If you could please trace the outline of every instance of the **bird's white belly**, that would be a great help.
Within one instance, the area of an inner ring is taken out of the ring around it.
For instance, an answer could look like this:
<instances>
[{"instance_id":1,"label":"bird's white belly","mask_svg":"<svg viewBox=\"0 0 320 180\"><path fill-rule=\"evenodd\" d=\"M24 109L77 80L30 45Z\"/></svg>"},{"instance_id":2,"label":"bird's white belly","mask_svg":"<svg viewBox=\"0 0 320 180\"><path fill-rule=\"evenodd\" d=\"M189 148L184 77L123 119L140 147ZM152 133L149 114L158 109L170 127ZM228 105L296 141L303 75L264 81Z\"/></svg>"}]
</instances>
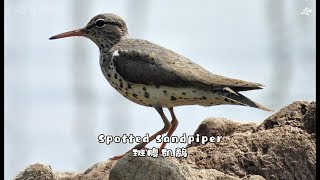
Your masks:
<instances>
[{"instance_id":1,"label":"bird's white belly","mask_svg":"<svg viewBox=\"0 0 320 180\"><path fill-rule=\"evenodd\" d=\"M103 73L106 78L112 87L114 88L125 97L130 100L140 105L149 106L171 107L185 105L194 105L209 106L223 104L232 104L225 101L223 97L219 95L212 92L199 89L195 88L183 87L175 87L161 86L151 85L137 84L125 81L115 70L115 68L106 69L102 68Z\"/></svg>"}]
</instances>

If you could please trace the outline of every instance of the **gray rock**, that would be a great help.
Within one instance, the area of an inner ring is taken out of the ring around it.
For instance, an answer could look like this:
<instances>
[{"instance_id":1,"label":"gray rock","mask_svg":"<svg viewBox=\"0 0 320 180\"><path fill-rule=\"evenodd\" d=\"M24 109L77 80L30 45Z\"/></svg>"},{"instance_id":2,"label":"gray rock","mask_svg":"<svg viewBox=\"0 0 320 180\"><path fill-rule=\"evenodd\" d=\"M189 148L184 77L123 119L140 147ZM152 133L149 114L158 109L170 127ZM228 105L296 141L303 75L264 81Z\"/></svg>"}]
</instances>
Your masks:
<instances>
[{"instance_id":1,"label":"gray rock","mask_svg":"<svg viewBox=\"0 0 320 180\"><path fill-rule=\"evenodd\" d=\"M287 106L268 118L260 125L255 127L247 124L231 123L230 120L210 118L204 121L195 132L206 136L207 129L211 129L208 135L225 135L222 143L209 143L205 145L192 145L195 147L189 147L188 152L189 156L185 161L189 163L194 167L205 169L215 169L230 175L238 177L243 177L247 175L260 175L267 179L315 179L316 173L316 158L315 129L315 102L298 101ZM214 126L219 127L224 126L223 129L228 131L222 131L220 129L211 128Z\"/></svg>"},{"instance_id":2,"label":"gray rock","mask_svg":"<svg viewBox=\"0 0 320 180\"><path fill-rule=\"evenodd\" d=\"M129 155L117 161L106 161L95 164L83 173L61 172L53 172L49 165L38 164L30 165L16 176L15 180L35 179L48 180L74 180L97 179L125 180L146 179L154 180L163 179L168 180L172 179L195 180L227 180L232 179L251 180L274 179L315 179L316 173L316 149L315 138L316 130L315 126L316 120L316 102L297 101L283 108L279 111L268 118L259 125L252 123L239 123L223 118L208 118L201 123L195 133L200 135L211 136L224 135L222 142L202 144L194 143L188 146L188 158L169 158L135 157Z\"/></svg>"},{"instance_id":3,"label":"gray rock","mask_svg":"<svg viewBox=\"0 0 320 180\"><path fill-rule=\"evenodd\" d=\"M41 163L35 163L37 164L30 165L27 167L14 178L14 180L52 180L56 180L56 177L51 168L49 165L39 164Z\"/></svg>"},{"instance_id":4,"label":"gray rock","mask_svg":"<svg viewBox=\"0 0 320 180\"><path fill-rule=\"evenodd\" d=\"M192 168L186 164L181 164L173 158L166 158L160 157L156 158L150 157L134 157L130 154L118 161L112 169L110 173L110 180L139 180L143 179L154 180L208 180L224 179L237 180L241 178L239 178L227 175L214 169L198 169ZM252 179L258 179L258 175L256 178ZM261 177L260 179L265 179Z\"/></svg>"}]
</instances>

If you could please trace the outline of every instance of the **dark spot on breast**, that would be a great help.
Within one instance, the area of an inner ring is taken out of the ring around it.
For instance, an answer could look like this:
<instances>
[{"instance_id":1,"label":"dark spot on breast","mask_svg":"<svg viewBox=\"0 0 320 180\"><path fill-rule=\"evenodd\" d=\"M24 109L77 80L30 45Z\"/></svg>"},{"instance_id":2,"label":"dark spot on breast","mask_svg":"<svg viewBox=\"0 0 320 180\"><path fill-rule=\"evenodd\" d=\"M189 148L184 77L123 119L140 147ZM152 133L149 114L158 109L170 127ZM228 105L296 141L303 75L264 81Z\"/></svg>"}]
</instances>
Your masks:
<instances>
[{"instance_id":1,"label":"dark spot on breast","mask_svg":"<svg viewBox=\"0 0 320 180\"><path fill-rule=\"evenodd\" d=\"M228 102L230 101L226 98L224 98L224 101Z\"/></svg>"},{"instance_id":2,"label":"dark spot on breast","mask_svg":"<svg viewBox=\"0 0 320 180\"><path fill-rule=\"evenodd\" d=\"M147 90L146 87L143 87L143 90L146 91Z\"/></svg>"},{"instance_id":3,"label":"dark spot on breast","mask_svg":"<svg viewBox=\"0 0 320 180\"><path fill-rule=\"evenodd\" d=\"M167 95L167 91L165 90L163 90L163 92L166 96Z\"/></svg>"},{"instance_id":4,"label":"dark spot on breast","mask_svg":"<svg viewBox=\"0 0 320 180\"><path fill-rule=\"evenodd\" d=\"M202 99L208 99L204 96L202 96Z\"/></svg>"},{"instance_id":5,"label":"dark spot on breast","mask_svg":"<svg viewBox=\"0 0 320 180\"><path fill-rule=\"evenodd\" d=\"M194 90L191 92L196 93L196 91Z\"/></svg>"},{"instance_id":6,"label":"dark spot on breast","mask_svg":"<svg viewBox=\"0 0 320 180\"><path fill-rule=\"evenodd\" d=\"M140 102L144 102L140 99L139 100Z\"/></svg>"},{"instance_id":7,"label":"dark spot on breast","mask_svg":"<svg viewBox=\"0 0 320 180\"><path fill-rule=\"evenodd\" d=\"M154 86L157 88L160 88L160 86L158 85Z\"/></svg>"},{"instance_id":8,"label":"dark spot on breast","mask_svg":"<svg viewBox=\"0 0 320 180\"><path fill-rule=\"evenodd\" d=\"M120 82L120 88L123 88L123 84L124 83Z\"/></svg>"},{"instance_id":9,"label":"dark spot on breast","mask_svg":"<svg viewBox=\"0 0 320 180\"><path fill-rule=\"evenodd\" d=\"M177 98L173 96L171 96L170 100L173 101L175 101Z\"/></svg>"},{"instance_id":10,"label":"dark spot on breast","mask_svg":"<svg viewBox=\"0 0 320 180\"><path fill-rule=\"evenodd\" d=\"M133 88L130 86L132 85L128 83L127 88L129 89Z\"/></svg>"},{"instance_id":11,"label":"dark spot on breast","mask_svg":"<svg viewBox=\"0 0 320 180\"><path fill-rule=\"evenodd\" d=\"M129 93L127 92L124 93L128 96Z\"/></svg>"},{"instance_id":12,"label":"dark spot on breast","mask_svg":"<svg viewBox=\"0 0 320 180\"><path fill-rule=\"evenodd\" d=\"M213 105L215 103L211 102L210 101L210 105Z\"/></svg>"},{"instance_id":13,"label":"dark spot on breast","mask_svg":"<svg viewBox=\"0 0 320 180\"><path fill-rule=\"evenodd\" d=\"M107 75L110 79L111 74L109 73Z\"/></svg>"},{"instance_id":14,"label":"dark spot on breast","mask_svg":"<svg viewBox=\"0 0 320 180\"><path fill-rule=\"evenodd\" d=\"M219 100L219 98L214 98L217 100Z\"/></svg>"},{"instance_id":15,"label":"dark spot on breast","mask_svg":"<svg viewBox=\"0 0 320 180\"><path fill-rule=\"evenodd\" d=\"M128 91L128 88L125 88L126 91Z\"/></svg>"},{"instance_id":16,"label":"dark spot on breast","mask_svg":"<svg viewBox=\"0 0 320 180\"><path fill-rule=\"evenodd\" d=\"M116 72L114 75L115 80L116 79L118 78Z\"/></svg>"},{"instance_id":17,"label":"dark spot on breast","mask_svg":"<svg viewBox=\"0 0 320 180\"><path fill-rule=\"evenodd\" d=\"M179 99L184 99L181 97L179 97Z\"/></svg>"},{"instance_id":18,"label":"dark spot on breast","mask_svg":"<svg viewBox=\"0 0 320 180\"><path fill-rule=\"evenodd\" d=\"M136 99L138 96L137 94L133 94L133 95Z\"/></svg>"},{"instance_id":19,"label":"dark spot on breast","mask_svg":"<svg viewBox=\"0 0 320 180\"><path fill-rule=\"evenodd\" d=\"M149 103L148 106L152 107L151 103L150 105Z\"/></svg>"},{"instance_id":20,"label":"dark spot on breast","mask_svg":"<svg viewBox=\"0 0 320 180\"><path fill-rule=\"evenodd\" d=\"M186 95L186 93L184 92L182 92L182 95Z\"/></svg>"},{"instance_id":21,"label":"dark spot on breast","mask_svg":"<svg viewBox=\"0 0 320 180\"><path fill-rule=\"evenodd\" d=\"M149 93L147 92L145 92L144 95L145 98L149 98Z\"/></svg>"}]
</instances>

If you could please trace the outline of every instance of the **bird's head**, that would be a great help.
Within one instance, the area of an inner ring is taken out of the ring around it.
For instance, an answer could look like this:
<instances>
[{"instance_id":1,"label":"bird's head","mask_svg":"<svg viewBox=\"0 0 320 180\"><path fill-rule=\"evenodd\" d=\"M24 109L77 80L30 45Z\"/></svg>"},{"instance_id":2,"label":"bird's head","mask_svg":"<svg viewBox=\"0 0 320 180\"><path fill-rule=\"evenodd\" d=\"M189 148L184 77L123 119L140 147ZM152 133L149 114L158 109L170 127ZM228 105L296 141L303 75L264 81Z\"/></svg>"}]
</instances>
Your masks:
<instances>
[{"instance_id":1,"label":"bird's head","mask_svg":"<svg viewBox=\"0 0 320 180\"><path fill-rule=\"evenodd\" d=\"M114 14L108 13L104 14L100 14L92 18L87 25L83 28L63 33L53 36L49 38L50 40L68 37L75 36L81 36L86 37L92 40L98 47L103 48L110 48L115 44L121 40L122 38L126 38L128 37L128 33L126 24L122 18Z\"/></svg>"}]
</instances>

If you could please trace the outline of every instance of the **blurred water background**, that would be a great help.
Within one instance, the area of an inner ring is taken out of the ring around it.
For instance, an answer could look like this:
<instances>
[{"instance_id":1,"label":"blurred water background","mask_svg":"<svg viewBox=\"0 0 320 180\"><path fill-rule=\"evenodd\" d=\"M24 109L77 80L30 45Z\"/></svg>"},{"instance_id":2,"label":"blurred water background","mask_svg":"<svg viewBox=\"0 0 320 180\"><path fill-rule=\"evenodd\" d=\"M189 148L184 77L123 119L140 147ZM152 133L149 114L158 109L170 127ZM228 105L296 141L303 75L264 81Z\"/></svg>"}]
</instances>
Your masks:
<instances>
[{"instance_id":1,"label":"blurred water background","mask_svg":"<svg viewBox=\"0 0 320 180\"><path fill-rule=\"evenodd\" d=\"M116 144L106 145L97 143L97 136L102 133L113 135L131 134L143 136L147 133L153 133L163 127L161 118L154 109L140 106L128 101L113 89L104 78L99 66L99 52L95 44L84 38L71 38L52 41L47 40L52 35L82 27L94 16L100 13L110 12L120 15L127 23L131 37L145 39L175 51L191 59L212 72L226 76L266 84L265 90L252 91L243 93L256 101L277 111L282 107L296 100L315 100L315 0L264 0L260 1L248 0L244 1L230 0L226 1L156 0L117 1L113 0L97 1L73 0L74 1L5 0L5 175L5 179L11 179L26 166L38 162L49 164L56 171L83 171L95 163L123 153L133 147L133 144ZM197 106L177 107L175 111L180 123L175 135L181 136L183 132L191 136L202 120L208 117L225 117L236 121L259 123L272 114L257 109L237 106L217 106L208 108ZM184 147L186 144L168 144L167 148ZM307 7L313 10L309 15L300 13ZM148 147L159 146L159 144L151 143Z\"/></svg>"}]
</instances>

